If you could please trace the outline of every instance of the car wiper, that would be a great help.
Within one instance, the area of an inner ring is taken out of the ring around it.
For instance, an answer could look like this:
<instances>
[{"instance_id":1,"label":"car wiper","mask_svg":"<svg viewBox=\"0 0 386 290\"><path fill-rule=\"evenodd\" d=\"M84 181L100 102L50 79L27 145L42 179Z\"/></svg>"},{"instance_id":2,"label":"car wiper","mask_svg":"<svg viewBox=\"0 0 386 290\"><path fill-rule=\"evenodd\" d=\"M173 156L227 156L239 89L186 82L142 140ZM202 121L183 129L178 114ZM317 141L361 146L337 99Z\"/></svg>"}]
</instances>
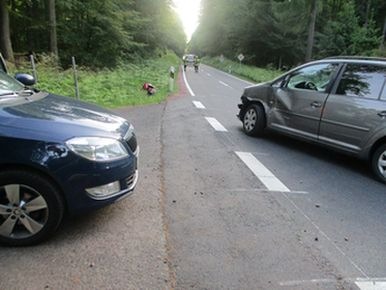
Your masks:
<instances>
[{"instance_id":1,"label":"car wiper","mask_svg":"<svg viewBox=\"0 0 386 290\"><path fill-rule=\"evenodd\" d=\"M16 92L6 92L8 93L4 93L0 94L0 97L5 97L6 96L13 97L17 96Z\"/></svg>"},{"instance_id":2,"label":"car wiper","mask_svg":"<svg viewBox=\"0 0 386 290\"><path fill-rule=\"evenodd\" d=\"M20 96L26 97L30 96L34 94L34 91L30 89L25 89L20 91L19 91L16 93Z\"/></svg>"}]
</instances>

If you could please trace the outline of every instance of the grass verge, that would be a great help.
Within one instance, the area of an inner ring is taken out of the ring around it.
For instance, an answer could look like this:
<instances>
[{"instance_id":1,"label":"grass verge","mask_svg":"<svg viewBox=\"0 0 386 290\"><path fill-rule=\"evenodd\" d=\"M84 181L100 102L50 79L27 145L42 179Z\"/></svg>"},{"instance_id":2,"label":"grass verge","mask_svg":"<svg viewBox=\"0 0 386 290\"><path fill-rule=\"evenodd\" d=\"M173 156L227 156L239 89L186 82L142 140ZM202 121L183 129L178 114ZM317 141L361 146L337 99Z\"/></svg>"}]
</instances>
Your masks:
<instances>
[{"instance_id":1,"label":"grass verge","mask_svg":"<svg viewBox=\"0 0 386 290\"><path fill-rule=\"evenodd\" d=\"M219 57L212 58L204 57L202 62L209 65L221 70L251 81L259 83L272 80L284 72L277 70L260 68L243 64L226 59L224 58L221 62Z\"/></svg>"},{"instance_id":2,"label":"grass verge","mask_svg":"<svg viewBox=\"0 0 386 290\"><path fill-rule=\"evenodd\" d=\"M180 63L180 58L173 53L168 53L161 57L147 60L143 60L134 64L124 64L113 70L106 69L98 71L93 71L83 68L78 68L78 77L80 100L96 104L110 108L114 108L123 106L152 104L162 102L169 94L174 92L169 92L169 67L174 66L177 71ZM55 94L75 97L74 80L73 69L61 70L49 65L37 63L37 71L38 83L34 86L43 91L47 91ZM141 88L146 81L152 84L156 87L156 94L148 96L146 91ZM23 69L22 72L31 73L30 69ZM175 82L174 91L176 91L177 82ZM177 73L175 78L177 80Z\"/></svg>"}]
</instances>

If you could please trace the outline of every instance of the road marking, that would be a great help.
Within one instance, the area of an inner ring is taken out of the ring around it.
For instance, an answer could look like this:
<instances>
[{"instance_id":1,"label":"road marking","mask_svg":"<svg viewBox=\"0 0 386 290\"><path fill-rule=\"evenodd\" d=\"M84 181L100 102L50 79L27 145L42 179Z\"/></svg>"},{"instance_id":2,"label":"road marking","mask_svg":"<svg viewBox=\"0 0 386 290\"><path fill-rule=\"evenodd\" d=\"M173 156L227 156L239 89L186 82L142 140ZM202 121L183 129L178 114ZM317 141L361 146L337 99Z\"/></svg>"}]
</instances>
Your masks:
<instances>
[{"instance_id":1,"label":"road marking","mask_svg":"<svg viewBox=\"0 0 386 290\"><path fill-rule=\"evenodd\" d=\"M216 131L223 132L228 132L228 130L220 123L214 118L209 117L205 117L205 118L209 123Z\"/></svg>"},{"instance_id":2,"label":"road marking","mask_svg":"<svg viewBox=\"0 0 386 290\"><path fill-rule=\"evenodd\" d=\"M279 285L282 286L289 286L293 287L294 286L298 286L306 284L313 284L332 283L336 283L337 281L337 279L313 279L309 280L297 280L293 281L279 282Z\"/></svg>"},{"instance_id":3,"label":"road marking","mask_svg":"<svg viewBox=\"0 0 386 290\"><path fill-rule=\"evenodd\" d=\"M197 101L192 101L192 103L197 107L195 108L202 109L206 109L206 108L201 102Z\"/></svg>"},{"instance_id":4,"label":"road marking","mask_svg":"<svg viewBox=\"0 0 386 290\"><path fill-rule=\"evenodd\" d=\"M378 281L369 279L371 280L369 281L358 281L354 283L362 290L382 290L386 289L386 281Z\"/></svg>"},{"instance_id":5,"label":"road marking","mask_svg":"<svg viewBox=\"0 0 386 290\"><path fill-rule=\"evenodd\" d=\"M219 82L219 83L227 87L231 88L232 87L224 82L220 81Z\"/></svg>"},{"instance_id":6,"label":"road marking","mask_svg":"<svg viewBox=\"0 0 386 290\"><path fill-rule=\"evenodd\" d=\"M267 189L271 191L290 192L290 191L279 179L275 177L273 173L263 165L260 161L255 158L253 154L246 152L241 152L235 151L236 154L247 166L255 175L267 188Z\"/></svg>"},{"instance_id":7,"label":"road marking","mask_svg":"<svg viewBox=\"0 0 386 290\"><path fill-rule=\"evenodd\" d=\"M207 76L211 77L211 74L209 73L207 73L206 72Z\"/></svg>"},{"instance_id":8,"label":"road marking","mask_svg":"<svg viewBox=\"0 0 386 290\"><path fill-rule=\"evenodd\" d=\"M230 74L220 70L210 66L208 66L215 70L219 72L228 76L229 77L236 79L245 83L249 85L253 85L256 84L242 79Z\"/></svg>"},{"instance_id":9,"label":"road marking","mask_svg":"<svg viewBox=\"0 0 386 290\"><path fill-rule=\"evenodd\" d=\"M384 278L371 278L367 279L359 278L355 279L351 278L343 278L342 281L353 283L354 283L362 290L382 290L386 289L386 279ZM289 287L303 286L303 287L307 284L320 284L337 283L338 279L313 279L309 280L299 280L280 282L279 283L280 286ZM312 288L314 287L309 286Z\"/></svg>"},{"instance_id":10,"label":"road marking","mask_svg":"<svg viewBox=\"0 0 386 290\"><path fill-rule=\"evenodd\" d=\"M272 192L272 190L263 189L249 188L236 188L234 189L228 189L227 192L257 192L259 193ZM303 191L290 191L291 195L294 194L305 195L309 194L309 192Z\"/></svg>"},{"instance_id":11,"label":"road marking","mask_svg":"<svg viewBox=\"0 0 386 290\"><path fill-rule=\"evenodd\" d=\"M185 84L191 96L194 97L195 95L190 86L188 83L185 72L182 66L183 77Z\"/></svg>"}]
</instances>

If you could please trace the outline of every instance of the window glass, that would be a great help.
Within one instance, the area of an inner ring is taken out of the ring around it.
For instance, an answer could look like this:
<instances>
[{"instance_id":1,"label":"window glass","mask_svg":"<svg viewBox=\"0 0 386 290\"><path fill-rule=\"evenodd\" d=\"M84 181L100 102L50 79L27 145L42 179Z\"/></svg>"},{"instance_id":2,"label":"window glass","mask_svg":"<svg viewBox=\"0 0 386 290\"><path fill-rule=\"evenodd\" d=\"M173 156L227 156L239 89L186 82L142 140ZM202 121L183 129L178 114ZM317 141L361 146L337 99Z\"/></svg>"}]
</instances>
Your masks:
<instances>
[{"instance_id":1,"label":"window glass","mask_svg":"<svg viewBox=\"0 0 386 290\"><path fill-rule=\"evenodd\" d=\"M386 100L386 80L385 83L384 83L380 98L383 100Z\"/></svg>"},{"instance_id":2,"label":"window glass","mask_svg":"<svg viewBox=\"0 0 386 290\"><path fill-rule=\"evenodd\" d=\"M24 86L20 83L2 71L0 71L0 95L5 94L12 92L16 92L24 89Z\"/></svg>"},{"instance_id":3,"label":"window glass","mask_svg":"<svg viewBox=\"0 0 386 290\"><path fill-rule=\"evenodd\" d=\"M346 67L341 79L336 93L338 94L350 96L362 97L374 99L378 99L379 98L384 85L386 73L386 68L381 66L370 65L354 64L350 64Z\"/></svg>"},{"instance_id":4,"label":"window glass","mask_svg":"<svg viewBox=\"0 0 386 290\"><path fill-rule=\"evenodd\" d=\"M332 77L336 71L338 64L333 64L325 63L323 64L319 64L306 67L299 70L293 73L290 77L288 82L287 87L292 89L296 89L313 90L323 92L325 91Z\"/></svg>"},{"instance_id":5,"label":"window glass","mask_svg":"<svg viewBox=\"0 0 386 290\"><path fill-rule=\"evenodd\" d=\"M0 52L0 71L6 72L5 62Z\"/></svg>"}]
</instances>

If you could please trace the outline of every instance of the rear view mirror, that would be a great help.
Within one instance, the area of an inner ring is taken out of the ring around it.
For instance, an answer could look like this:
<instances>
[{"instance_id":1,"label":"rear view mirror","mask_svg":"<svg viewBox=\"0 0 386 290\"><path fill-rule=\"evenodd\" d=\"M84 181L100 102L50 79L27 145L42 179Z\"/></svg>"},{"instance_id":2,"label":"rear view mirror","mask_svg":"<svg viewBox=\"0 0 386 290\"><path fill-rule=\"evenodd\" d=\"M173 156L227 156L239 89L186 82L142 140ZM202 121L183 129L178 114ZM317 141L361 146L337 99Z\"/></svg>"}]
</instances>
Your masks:
<instances>
[{"instance_id":1,"label":"rear view mirror","mask_svg":"<svg viewBox=\"0 0 386 290\"><path fill-rule=\"evenodd\" d=\"M29 75L30 74L21 73L17 73L15 76L16 80L17 80L26 86L33 86L36 82L33 76Z\"/></svg>"}]
</instances>

